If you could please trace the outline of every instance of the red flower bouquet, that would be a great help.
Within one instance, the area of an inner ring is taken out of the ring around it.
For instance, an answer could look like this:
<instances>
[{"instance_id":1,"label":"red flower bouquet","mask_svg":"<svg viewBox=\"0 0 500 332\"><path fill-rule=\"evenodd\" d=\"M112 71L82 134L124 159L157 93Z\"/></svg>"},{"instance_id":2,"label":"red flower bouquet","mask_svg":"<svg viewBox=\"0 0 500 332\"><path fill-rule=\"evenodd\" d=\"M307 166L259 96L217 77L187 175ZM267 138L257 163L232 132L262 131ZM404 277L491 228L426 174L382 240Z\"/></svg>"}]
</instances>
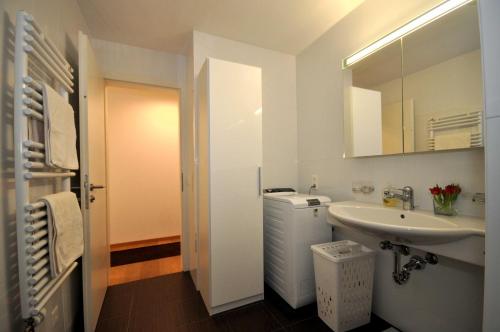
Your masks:
<instances>
[{"instance_id":1,"label":"red flower bouquet","mask_svg":"<svg viewBox=\"0 0 500 332\"><path fill-rule=\"evenodd\" d=\"M456 215L457 213L453 206L461 192L461 187L457 184L450 184L442 188L437 185L429 189L433 197L434 211L435 214L446 215L450 216L452 215Z\"/></svg>"}]
</instances>

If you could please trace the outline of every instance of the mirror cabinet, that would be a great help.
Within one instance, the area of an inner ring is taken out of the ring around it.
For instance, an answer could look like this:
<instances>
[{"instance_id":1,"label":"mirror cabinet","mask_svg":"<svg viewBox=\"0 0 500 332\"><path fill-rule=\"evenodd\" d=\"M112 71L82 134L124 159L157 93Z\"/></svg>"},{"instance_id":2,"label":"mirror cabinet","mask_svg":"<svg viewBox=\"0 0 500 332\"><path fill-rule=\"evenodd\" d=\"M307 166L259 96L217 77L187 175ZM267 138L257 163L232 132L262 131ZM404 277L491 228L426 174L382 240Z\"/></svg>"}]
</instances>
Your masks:
<instances>
[{"instance_id":1,"label":"mirror cabinet","mask_svg":"<svg viewBox=\"0 0 500 332\"><path fill-rule=\"evenodd\" d=\"M385 46L346 66L344 60L344 125L346 157L359 157L459 149L478 148L483 146L483 100L481 55L477 3L473 1L434 20L406 34Z\"/></svg>"}]
</instances>

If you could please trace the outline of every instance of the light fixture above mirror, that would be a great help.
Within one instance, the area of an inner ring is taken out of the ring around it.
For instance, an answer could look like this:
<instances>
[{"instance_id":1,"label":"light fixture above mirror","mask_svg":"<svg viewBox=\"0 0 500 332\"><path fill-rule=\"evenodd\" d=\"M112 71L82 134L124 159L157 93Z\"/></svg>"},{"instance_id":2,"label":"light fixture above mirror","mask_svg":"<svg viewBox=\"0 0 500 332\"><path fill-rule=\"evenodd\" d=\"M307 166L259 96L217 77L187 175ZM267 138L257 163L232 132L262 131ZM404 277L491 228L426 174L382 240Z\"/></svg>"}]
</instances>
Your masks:
<instances>
[{"instance_id":1,"label":"light fixture above mirror","mask_svg":"<svg viewBox=\"0 0 500 332\"><path fill-rule=\"evenodd\" d=\"M474 0L448 0L421 15L404 25L364 48L343 60L343 69L359 61L367 56L399 39L404 36L418 29L431 22L452 11Z\"/></svg>"}]
</instances>

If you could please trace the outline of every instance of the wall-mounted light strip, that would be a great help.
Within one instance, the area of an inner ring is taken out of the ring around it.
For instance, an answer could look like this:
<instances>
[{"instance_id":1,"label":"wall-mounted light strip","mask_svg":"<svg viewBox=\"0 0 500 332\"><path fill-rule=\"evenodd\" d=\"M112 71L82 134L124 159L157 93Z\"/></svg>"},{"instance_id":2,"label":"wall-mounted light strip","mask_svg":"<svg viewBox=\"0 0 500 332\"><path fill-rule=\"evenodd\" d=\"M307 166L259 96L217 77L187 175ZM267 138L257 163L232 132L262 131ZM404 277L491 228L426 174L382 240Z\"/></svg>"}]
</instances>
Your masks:
<instances>
[{"instance_id":1,"label":"wall-mounted light strip","mask_svg":"<svg viewBox=\"0 0 500 332\"><path fill-rule=\"evenodd\" d=\"M378 40L366 47L343 60L343 69L357 62L381 48L410 33L448 13L474 0L448 0L437 6L420 16L414 19L408 23Z\"/></svg>"}]
</instances>

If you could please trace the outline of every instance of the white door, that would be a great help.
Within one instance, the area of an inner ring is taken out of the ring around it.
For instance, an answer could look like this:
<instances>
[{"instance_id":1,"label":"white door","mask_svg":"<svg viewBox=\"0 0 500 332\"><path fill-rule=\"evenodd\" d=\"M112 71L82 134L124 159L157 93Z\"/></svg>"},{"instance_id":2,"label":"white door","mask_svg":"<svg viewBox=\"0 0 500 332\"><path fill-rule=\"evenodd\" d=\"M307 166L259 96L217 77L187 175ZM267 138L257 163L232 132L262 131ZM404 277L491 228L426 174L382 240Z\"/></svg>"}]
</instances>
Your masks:
<instances>
[{"instance_id":1,"label":"white door","mask_svg":"<svg viewBox=\"0 0 500 332\"><path fill-rule=\"evenodd\" d=\"M104 79L101 74L88 38L84 33L79 32L79 93L80 115L81 187L82 206L84 222L85 249L83 259L83 286L85 331L90 332L95 330L100 311L108 285L108 272L110 264L107 213L106 170L105 137Z\"/></svg>"}]
</instances>

